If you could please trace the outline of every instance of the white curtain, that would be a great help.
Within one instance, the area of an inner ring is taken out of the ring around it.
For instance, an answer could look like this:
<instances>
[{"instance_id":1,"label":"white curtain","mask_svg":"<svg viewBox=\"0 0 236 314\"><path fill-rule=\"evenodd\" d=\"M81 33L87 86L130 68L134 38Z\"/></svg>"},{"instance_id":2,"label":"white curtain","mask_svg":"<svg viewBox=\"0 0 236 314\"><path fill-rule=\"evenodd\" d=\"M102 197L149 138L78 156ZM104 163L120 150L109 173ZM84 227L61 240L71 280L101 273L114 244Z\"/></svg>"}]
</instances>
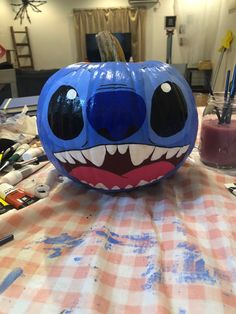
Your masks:
<instances>
[{"instance_id":1,"label":"white curtain","mask_svg":"<svg viewBox=\"0 0 236 314\"><path fill-rule=\"evenodd\" d=\"M217 34L219 22L221 5L223 0L174 0L174 11L177 18L177 34L181 49L182 56L184 61L189 64L195 64L202 60L210 60L212 55Z\"/></svg>"}]
</instances>

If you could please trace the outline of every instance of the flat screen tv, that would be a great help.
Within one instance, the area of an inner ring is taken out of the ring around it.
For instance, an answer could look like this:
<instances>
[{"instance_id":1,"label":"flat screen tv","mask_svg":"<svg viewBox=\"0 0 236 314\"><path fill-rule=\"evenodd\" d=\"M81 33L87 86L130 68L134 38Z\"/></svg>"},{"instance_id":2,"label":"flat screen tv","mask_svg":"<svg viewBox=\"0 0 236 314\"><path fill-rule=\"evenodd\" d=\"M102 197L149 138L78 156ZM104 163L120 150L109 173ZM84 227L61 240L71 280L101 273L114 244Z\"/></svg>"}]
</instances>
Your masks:
<instances>
[{"instance_id":1,"label":"flat screen tv","mask_svg":"<svg viewBox=\"0 0 236 314\"><path fill-rule=\"evenodd\" d=\"M88 61L93 62L100 62L101 60L96 40L96 34L94 33L89 33L91 34L86 34L86 45L87 57ZM117 33L112 33L119 41L122 48L124 52L126 61L128 62L129 61L131 56L132 56L131 42L131 33L127 32L128 33L123 33L119 32Z\"/></svg>"}]
</instances>

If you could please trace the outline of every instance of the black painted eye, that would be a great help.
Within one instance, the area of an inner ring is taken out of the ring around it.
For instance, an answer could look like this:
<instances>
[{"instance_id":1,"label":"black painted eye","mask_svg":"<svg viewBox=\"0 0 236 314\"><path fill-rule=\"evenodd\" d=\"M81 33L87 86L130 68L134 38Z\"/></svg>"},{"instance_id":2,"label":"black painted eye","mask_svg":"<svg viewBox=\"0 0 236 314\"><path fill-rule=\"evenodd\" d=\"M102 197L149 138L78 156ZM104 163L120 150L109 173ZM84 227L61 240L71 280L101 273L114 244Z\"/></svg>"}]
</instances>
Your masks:
<instances>
[{"instance_id":1,"label":"black painted eye","mask_svg":"<svg viewBox=\"0 0 236 314\"><path fill-rule=\"evenodd\" d=\"M82 113L82 109L79 97L77 91L73 87L69 86L61 86L52 96L49 104L48 111L48 121L52 131L58 138L65 140L69 140L74 138L78 136L81 132L83 128L84 124Z\"/></svg>"},{"instance_id":2,"label":"black painted eye","mask_svg":"<svg viewBox=\"0 0 236 314\"><path fill-rule=\"evenodd\" d=\"M175 83L167 81L161 84L155 91L152 98L151 117L151 126L153 130L158 136L165 137L171 136L175 134L183 129L187 118L187 105L183 94L179 87Z\"/></svg>"}]
</instances>

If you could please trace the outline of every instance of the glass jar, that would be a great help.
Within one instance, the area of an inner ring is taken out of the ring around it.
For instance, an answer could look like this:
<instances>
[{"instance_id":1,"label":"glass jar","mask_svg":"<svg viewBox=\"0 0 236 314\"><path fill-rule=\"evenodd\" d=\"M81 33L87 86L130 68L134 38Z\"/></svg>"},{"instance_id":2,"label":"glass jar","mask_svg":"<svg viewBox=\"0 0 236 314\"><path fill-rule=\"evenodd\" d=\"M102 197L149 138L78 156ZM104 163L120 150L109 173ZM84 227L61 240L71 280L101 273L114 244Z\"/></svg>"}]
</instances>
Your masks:
<instances>
[{"instance_id":1,"label":"glass jar","mask_svg":"<svg viewBox=\"0 0 236 314\"><path fill-rule=\"evenodd\" d=\"M224 93L215 93L215 95L209 97L207 105L203 113L202 121L201 126L201 130L199 152L201 161L206 165L218 168L223 168L228 169L236 167L236 104L235 100L228 102L224 101Z\"/></svg>"}]
</instances>

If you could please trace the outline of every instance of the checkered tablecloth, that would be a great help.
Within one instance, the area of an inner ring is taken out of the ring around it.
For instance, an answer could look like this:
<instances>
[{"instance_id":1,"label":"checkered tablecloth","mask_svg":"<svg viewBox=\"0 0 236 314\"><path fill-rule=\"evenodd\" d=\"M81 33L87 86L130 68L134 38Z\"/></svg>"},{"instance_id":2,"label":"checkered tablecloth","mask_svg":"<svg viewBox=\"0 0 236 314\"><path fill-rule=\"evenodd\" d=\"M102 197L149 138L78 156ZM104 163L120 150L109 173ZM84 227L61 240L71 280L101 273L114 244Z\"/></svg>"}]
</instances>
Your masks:
<instances>
[{"instance_id":1,"label":"checkered tablecloth","mask_svg":"<svg viewBox=\"0 0 236 314\"><path fill-rule=\"evenodd\" d=\"M224 184L234 182L235 178L222 172L207 168L195 160L193 154L174 176L151 187L127 193L107 194L84 188L68 180L57 185L48 197L19 211L13 210L0 217L0 234L14 233L15 239L0 248L0 314L64 314L75 313L88 314L92 313L165 314L197 314L201 313L218 314L236 314L236 197L225 188ZM49 165L36 175L42 180L53 166Z\"/></svg>"}]
</instances>

